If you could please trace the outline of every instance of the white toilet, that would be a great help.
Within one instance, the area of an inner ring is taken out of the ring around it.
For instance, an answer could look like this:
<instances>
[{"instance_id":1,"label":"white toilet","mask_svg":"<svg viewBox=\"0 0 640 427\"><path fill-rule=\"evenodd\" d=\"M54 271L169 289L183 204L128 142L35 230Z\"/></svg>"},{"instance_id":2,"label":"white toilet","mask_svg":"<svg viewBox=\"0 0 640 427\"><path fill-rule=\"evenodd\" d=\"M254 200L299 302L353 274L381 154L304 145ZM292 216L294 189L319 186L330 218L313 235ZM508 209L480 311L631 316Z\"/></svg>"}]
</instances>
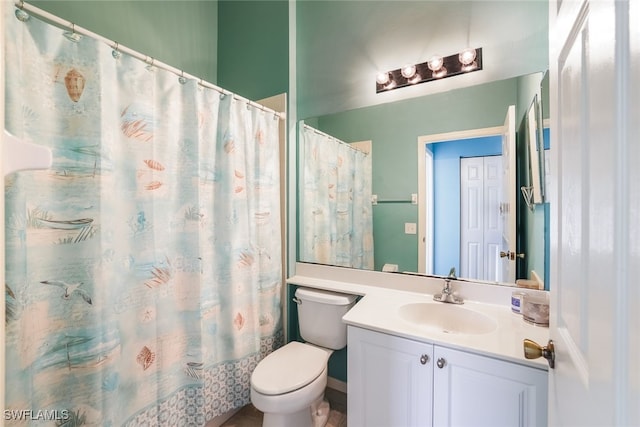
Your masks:
<instances>
[{"instance_id":1,"label":"white toilet","mask_svg":"<svg viewBox=\"0 0 640 427\"><path fill-rule=\"evenodd\" d=\"M316 427L312 413L322 402L327 381L327 362L333 351L344 348L347 343L347 328L341 319L355 303L356 296L306 288L298 288L295 293L299 323L300 333L306 343L291 342L265 357L257 366L251 376L251 401L256 408L264 413L263 427Z\"/></svg>"}]
</instances>

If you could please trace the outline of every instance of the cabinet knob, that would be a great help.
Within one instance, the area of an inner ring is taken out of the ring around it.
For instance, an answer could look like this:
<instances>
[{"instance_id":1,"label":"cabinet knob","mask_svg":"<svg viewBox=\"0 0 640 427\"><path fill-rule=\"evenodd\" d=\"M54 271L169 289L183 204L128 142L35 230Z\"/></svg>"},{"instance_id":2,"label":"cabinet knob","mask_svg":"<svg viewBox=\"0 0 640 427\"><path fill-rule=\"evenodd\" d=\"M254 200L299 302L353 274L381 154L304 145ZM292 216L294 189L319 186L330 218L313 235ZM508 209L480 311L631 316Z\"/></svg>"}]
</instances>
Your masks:
<instances>
[{"instance_id":1,"label":"cabinet knob","mask_svg":"<svg viewBox=\"0 0 640 427\"><path fill-rule=\"evenodd\" d=\"M420 363L423 365L427 364L429 360L429 356L427 354L423 354L420 358Z\"/></svg>"},{"instance_id":2,"label":"cabinet knob","mask_svg":"<svg viewBox=\"0 0 640 427\"><path fill-rule=\"evenodd\" d=\"M441 369L445 366L446 362L447 361L443 358L438 358L437 363L438 368L442 368Z\"/></svg>"}]
</instances>

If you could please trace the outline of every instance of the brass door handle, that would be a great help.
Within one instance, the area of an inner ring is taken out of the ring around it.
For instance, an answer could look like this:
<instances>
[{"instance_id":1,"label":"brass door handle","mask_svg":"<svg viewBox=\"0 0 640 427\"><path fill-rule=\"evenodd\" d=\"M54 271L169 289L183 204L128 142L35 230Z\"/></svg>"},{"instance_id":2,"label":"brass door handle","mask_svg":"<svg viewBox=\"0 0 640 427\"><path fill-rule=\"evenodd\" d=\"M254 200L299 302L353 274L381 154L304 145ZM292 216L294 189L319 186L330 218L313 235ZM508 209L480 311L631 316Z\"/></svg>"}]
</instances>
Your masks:
<instances>
[{"instance_id":1,"label":"brass door handle","mask_svg":"<svg viewBox=\"0 0 640 427\"><path fill-rule=\"evenodd\" d=\"M535 342L529 339L525 339L523 343L524 349L524 355L526 359L536 359L540 357L544 357L548 362L550 368L554 370L555 364L555 350L553 341L549 340L546 347L541 346Z\"/></svg>"},{"instance_id":2,"label":"brass door handle","mask_svg":"<svg viewBox=\"0 0 640 427\"><path fill-rule=\"evenodd\" d=\"M505 252L501 250L499 254L501 258L507 258L510 260L515 260L515 258L519 258L522 259L526 258L524 253L517 253L509 251Z\"/></svg>"}]
</instances>

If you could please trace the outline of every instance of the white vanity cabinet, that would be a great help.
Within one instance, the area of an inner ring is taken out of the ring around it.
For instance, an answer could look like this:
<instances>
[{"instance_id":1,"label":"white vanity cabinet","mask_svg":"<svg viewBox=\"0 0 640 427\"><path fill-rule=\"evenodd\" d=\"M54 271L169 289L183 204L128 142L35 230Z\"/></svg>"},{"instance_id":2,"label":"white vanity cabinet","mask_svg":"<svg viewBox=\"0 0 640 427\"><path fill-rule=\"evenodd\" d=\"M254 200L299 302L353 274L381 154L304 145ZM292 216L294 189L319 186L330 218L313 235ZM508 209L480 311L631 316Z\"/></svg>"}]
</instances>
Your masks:
<instances>
[{"instance_id":1,"label":"white vanity cabinet","mask_svg":"<svg viewBox=\"0 0 640 427\"><path fill-rule=\"evenodd\" d=\"M547 371L449 348L420 342L356 327L348 326L348 426L353 427L470 426L514 427L519 426L545 426L547 418Z\"/></svg>"},{"instance_id":2,"label":"white vanity cabinet","mask_svg":"<svg viewBox=\"0 0 640 427\"><path fill-rule=\"evenodd\" d=\"M434 346L433 408L433 426L485 426L490 427L547 426L547 371L462 351L439 346Z\"/></svg>"},{"instance_id":3,"label":"white vanity cabinet","mask_svg":"<svg viewBox=\"0 0 640 427\"><path fill-rule=\"evenodd\" d=\"M430 426L432 418L431 406L433 375L433 345L405 339L360 328L349 326L348 331L347 395L348 403L348 426L353 427L377 427Z\"/></svg>"}]
</instances>

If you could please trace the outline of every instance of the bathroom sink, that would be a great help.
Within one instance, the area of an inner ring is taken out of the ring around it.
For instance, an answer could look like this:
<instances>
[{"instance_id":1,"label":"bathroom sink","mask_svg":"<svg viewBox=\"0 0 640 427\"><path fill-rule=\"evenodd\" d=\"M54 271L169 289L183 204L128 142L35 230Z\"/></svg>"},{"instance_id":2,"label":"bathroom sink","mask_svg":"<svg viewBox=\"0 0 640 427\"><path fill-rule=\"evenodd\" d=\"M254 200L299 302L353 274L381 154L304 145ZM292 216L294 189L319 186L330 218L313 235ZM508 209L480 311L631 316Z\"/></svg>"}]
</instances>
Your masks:
<instances>
[{"instance_id":1,"label":"bathroom sink","mask_svg":"<svg viewBox=\"0 0 640 427\"><path fill-rule=\"evenodd\" d=\"M416 325L434 329L440 332L455 334L483 334L491 332L496 329L497 323L492 319L484 314L455 305L450 304L425 302L426 303L413 303L404 305L399 308L399 315L403 320Z\"/></svg>"}]
</instances>

